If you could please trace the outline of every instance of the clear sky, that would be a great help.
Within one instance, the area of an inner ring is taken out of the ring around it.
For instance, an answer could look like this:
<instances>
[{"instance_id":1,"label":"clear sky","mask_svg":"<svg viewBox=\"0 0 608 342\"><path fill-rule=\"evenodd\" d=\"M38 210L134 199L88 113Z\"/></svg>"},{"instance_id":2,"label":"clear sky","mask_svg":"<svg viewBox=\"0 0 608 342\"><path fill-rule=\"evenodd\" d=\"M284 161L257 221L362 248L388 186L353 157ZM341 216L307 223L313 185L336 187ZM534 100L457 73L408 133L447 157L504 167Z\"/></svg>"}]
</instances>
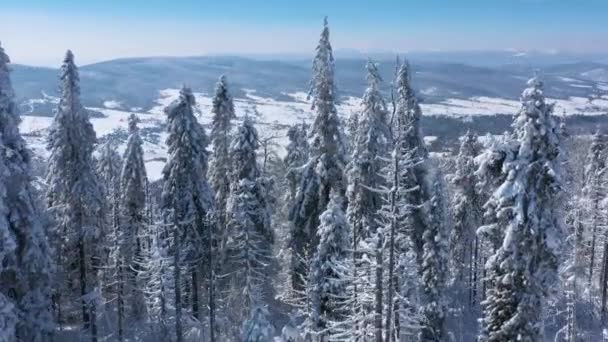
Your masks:
<instances>
[{"instance_id":1,"label":"clear sky","mask_svg":"<svg viewBox=\"0 0 608 342\"><path fill-rule=\"evenodd\" d=\"M263 0L0 0L0 40L15 63L39 65L58 65L67 47L74 51L80 64L122 57L137 56L225 54L293 54L312 53L325 15L329 16L334 48L401 52L431 50L500 50L505 49L582 52L608 52L608 0Z\"/></svg>"}]
</instances>

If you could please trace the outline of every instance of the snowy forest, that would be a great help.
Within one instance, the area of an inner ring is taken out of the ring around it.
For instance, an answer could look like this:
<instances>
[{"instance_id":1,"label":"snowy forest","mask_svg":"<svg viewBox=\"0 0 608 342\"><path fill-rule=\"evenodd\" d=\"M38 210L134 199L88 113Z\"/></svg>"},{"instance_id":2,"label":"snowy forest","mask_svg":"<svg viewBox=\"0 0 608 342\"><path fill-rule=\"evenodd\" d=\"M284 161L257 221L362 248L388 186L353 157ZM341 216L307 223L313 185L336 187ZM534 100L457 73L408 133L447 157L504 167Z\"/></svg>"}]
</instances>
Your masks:
<instances>
[{"instance_id":1,"label":"snowy forest","mask_svg":"<svg viewBox=\"0 0 608 342\"><path fill-rule=\"evenodd\" d=\"M423 116L408 60L397 58L392 79L382 79L376 63L370 59L360 77L367 82L360 112L345 120L335 107L339 101L329 27L326 19L313 57L309 94L315 115L314 123L290 126L285 155L279 155L272 140L261 135L252 116L237 120L228 77L218 75L212 106L213 120L209 128L199 123L192 90L184 85L178 99L165 108L168 156L160 181L148 182L137 115L129 118L127 147L122 156L111 142L99 144L88 113L81 101L78 68L71 50L65 54L58 85L61 95L48 136L45 177L34 177L30 151L19 131L20 118L10 77L9 57L0 46L0 342L43 341L166 341L319 342L340 341L409 342L600 341L608 339L608 330L604 333L608 291L608 204L607 139L600 130L588 140L569 134L567 126L553 112L553 104L546 99L541 75L522 82L521 105L509 131L500 136L468 131L452 154L429 153L419 126Z\"/></svg>"}]
</instances>

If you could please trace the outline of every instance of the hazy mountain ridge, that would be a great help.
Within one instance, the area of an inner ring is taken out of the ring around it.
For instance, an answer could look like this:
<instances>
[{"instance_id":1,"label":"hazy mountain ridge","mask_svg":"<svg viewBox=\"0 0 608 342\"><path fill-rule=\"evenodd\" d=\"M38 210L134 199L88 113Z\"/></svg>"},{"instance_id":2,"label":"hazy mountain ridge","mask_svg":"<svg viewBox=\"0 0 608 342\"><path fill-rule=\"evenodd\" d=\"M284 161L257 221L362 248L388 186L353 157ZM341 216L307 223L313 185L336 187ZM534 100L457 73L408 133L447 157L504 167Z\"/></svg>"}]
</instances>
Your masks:
<instances>
[{"instance_id":1,"label":"hazy mountain ridge","mask_svg":"<svg viewBox=\"0 0 608 342\"><path fill-rule=\"evenodd\" d=\"M153 106L160 90L179 88L183 83L198 92L210 94L219 75L226 74L235 97L245 97L244 89L255 89L257 95L280 100L289 100L288 94L307 91L310 77L310 61L302 59L274 60L260 60L242 57L207 56L203 57L158 57L121 59L81 66L82 95L84 104L91 107L104 107L106 102L111 101L118 107L128 110L134 109L147 111ZM442 61L441 54L436 54L426 62L423 55L414 55L410 61L415 72L413 81L424 103L441 103L448 99L467 99L475 97L488 97L517 100L526 81L536 70L540 70L547 86L546 91L548 96L558 99L567 99L571 97L596 98L608 95L608 65L593 61L580 61L564 64L548 64L544 62L521 59L518 63L489 65L490 63L474 65L457 62ZM52 105L39 100L45 98L44 94L56 97L59 69L12 65L13 85L23 114L52 115ZM336 79L339 95L360 97L365 87L364 70L365 58L338 58L336 62ZM388 93L390 81L394 72L394 61L386 58L379 61L381 73L384 79L383 90ZM470 61L480 60L481 56L471 55ZM569 61L568 57L556 61ZM449 54L445 54L444 60L448 60ZM36 103L31 103L31 99L37 99Z\"/></svg>"}]
</instances>

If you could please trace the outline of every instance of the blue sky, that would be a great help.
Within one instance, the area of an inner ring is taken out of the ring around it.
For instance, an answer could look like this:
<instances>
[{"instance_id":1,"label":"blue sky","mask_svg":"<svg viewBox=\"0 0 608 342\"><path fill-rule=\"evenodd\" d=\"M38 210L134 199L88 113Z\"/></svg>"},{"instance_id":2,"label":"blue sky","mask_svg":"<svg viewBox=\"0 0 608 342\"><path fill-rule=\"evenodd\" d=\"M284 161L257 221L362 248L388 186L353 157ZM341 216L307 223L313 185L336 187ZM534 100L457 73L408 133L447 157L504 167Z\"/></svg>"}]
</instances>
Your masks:
<instances>
[{"instance_id":1,"label":"blue sky","mask_svg":"<svg viewBox=\"0 0 608 342\"><path fill-rule=\"evenodd\" d=\"M378 50L400 52L431 50L495 50L500 49L591 52L608 52L608 0L333 0L248 0L10 0L0 0L0 38L15 63L43 65L56 65L65 49L73 48L81 64L120 57L163 55L312 53L324 14L329 16L334 47L338 49Z\"/></svg>"}]
</instances>

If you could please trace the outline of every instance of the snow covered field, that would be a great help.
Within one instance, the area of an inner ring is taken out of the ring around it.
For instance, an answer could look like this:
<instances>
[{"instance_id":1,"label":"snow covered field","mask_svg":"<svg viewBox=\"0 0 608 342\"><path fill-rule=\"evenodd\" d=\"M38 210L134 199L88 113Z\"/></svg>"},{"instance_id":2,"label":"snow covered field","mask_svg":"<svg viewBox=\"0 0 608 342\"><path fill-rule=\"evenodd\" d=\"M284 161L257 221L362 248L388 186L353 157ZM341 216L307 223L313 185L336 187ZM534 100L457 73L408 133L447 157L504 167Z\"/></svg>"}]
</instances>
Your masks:
<instances>
[{"instance_id":1,"label":"snow covered field","mask_svg":"<svg viewBox=\"0 0 608 342\"><path fill-rule=\"evenodd\" d=\"M179 96L179 89L166 89L160 92L155 106L145 112L138 108L129 111L121 110L118 102L114 100L105 101L105 108L88 108L96 112L102 113L105 117L92 117L91 120L98 137L102 139L112 133L127 130L127 117L134 112L141 120L140 126L144 132L154 132L147 134L143 134L146 163L149 179L154 180L160 179L166 153L165 139L167 134L162 128L165 122L164 108ZM275 142L281 147L279 153L284 153L283 148L287 142L286 133L289 125L304 122L311 123L313 113L306 93L300 92L287 94L292 100L279 100L258 96L255 90L245 88L246 98L235 98L235 109L238 119L247 115L253 118L263 137L276 136ZM435 104L422 104L423 115L457 116L461 117L516 113L519 107L519 101L487 97L476 97L468 99L451 99ZM550 102L555 102L555 115L574 114L595 115L608 113L608 93L598 98L590 99L572 96L569 100L549 99ZM47 157L43 135L52 122L52 117L23 115L20 127L35 154ZM194 93L197 104L199 121L206 126L210 124L212 100L210 94ZM361 110L361 98L345 97L338 106L338 110L343 118L348 118L351 114ZM42 98L31 100L57 103L55 98L46 95ZM126 139L119 139L119 154L124 151ZM602 85L608 90L608 85Z\"/></svg>"}]
</instances>

